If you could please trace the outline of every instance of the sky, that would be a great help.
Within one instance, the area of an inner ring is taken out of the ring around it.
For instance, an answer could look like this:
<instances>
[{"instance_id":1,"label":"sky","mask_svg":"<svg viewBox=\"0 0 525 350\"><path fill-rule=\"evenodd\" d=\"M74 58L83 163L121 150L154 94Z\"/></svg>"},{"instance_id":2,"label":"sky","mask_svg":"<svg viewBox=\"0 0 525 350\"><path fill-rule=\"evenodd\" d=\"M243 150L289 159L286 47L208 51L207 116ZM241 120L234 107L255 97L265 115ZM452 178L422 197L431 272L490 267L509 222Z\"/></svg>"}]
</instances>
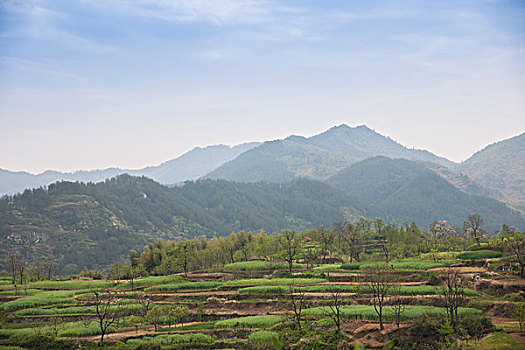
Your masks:
<instances>
[{"instance_id":1,"label":"sky","mask_svg":"<svg viewBox=\"0 0 525 350\"><path fill-rule=\"evenodd\" d=\"M525 132L525 1L359 1L183 0L0 0L0 168L37 173L49 169L68 171L114 167L139 168L172 159L197 146L272 140L293 134L311 136L338 124L365 125L409 147L425 149L455 161L462 161L486 145Z\"/></svg>"}]
</instances>

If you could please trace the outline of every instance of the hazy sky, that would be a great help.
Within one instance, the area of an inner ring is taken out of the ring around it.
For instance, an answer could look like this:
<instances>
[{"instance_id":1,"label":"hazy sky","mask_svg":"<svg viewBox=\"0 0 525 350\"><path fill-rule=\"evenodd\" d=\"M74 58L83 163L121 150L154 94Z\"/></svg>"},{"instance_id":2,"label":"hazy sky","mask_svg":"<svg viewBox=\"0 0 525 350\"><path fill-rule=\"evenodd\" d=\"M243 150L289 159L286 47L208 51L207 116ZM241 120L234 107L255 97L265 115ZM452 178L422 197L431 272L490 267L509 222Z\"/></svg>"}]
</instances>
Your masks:
<instances>
[{"instance_id":1,"label":"hazy sky","mask_svg":"<svg viewBox=\"0 0 525 350\"><path fill-rule=\"evenodd\" d=\"M167 0L74 0L62 1L0 0L0 168L36 172L46 169L71 170L111 167L137 168L171 159L198 145L227 144L282 138L290 134L313 135L337 124L366 125L410 147L423 148L458 162L490 143L525 132L525 1L357 1Z\"/></svg>"}]
</instances>

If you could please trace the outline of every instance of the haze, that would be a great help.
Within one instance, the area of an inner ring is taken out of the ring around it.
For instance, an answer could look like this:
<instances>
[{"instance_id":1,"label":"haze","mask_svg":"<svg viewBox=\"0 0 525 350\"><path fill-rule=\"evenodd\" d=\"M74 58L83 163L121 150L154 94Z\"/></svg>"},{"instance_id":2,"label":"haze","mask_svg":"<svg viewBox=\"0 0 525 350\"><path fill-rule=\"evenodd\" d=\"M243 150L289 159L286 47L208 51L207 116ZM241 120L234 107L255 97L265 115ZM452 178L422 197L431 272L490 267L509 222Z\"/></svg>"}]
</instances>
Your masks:
<instances>
[{"instance_id":1,"label":"haze","mask_svg":"<svg viewBox=\"0 0 525 350\"><path fill-rule=\"evenodd\" d=\"M465 1L451 2L387 1L288 1L284 2L251 0L180 1L174 0L8 1L0 3L0 168L38 172L48 169L67 171L110 167L137 168L171 159L198 145L228 144L275 139L294 134L309 136L337 124L366 125L410 147L423 148L455 161L461 161L487 144L525 132L525 3L518 1Z\"/></svg>"}]
</instances>

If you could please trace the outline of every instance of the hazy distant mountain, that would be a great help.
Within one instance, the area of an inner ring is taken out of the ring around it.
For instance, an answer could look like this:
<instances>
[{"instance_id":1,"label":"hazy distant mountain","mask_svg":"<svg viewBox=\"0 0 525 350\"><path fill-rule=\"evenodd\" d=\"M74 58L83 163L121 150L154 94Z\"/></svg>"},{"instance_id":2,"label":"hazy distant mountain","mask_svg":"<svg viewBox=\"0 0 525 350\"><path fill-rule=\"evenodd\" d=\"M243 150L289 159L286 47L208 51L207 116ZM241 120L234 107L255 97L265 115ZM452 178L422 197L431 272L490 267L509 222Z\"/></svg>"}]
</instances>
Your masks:
<instances>
[{"instance_id":1,"label":"hazy distant mountain","mask_svg":"<svg viewBox=\"0 0 525 350\"><path fill-rule=\"evenodd\" d=\"M465 161L458 165L458 169L474 180L487 187L495 189L502 193L506 199L525 210L525 133L509 139L492 144L477 152L471 157Z\"/></svg>"},{"instance_id":2,"label":"hazy distant mountain","mask_svg":"<svg viewBox=\"0 0 525 350\"><path fill-rule=\"evenodd\" d=\"M239 145L232 147L224 145L209 146L204 148L197 147L177 158L158 165L135 170L114 168L90 171L80 171L68 173L53 171L48 171L35 175L25 172L16 172L0 169L0 194L14 194L29 188L37 188L58 181L99 182L124 173L128 173L137 176L145 176L165 184L172 184L199 178L221 165L235 158L240 154L260 144L254 142Z\"/></svg>"},{"instance_id":3,"label":"hazy distant mountain","mask_svg":"<svg viewBox=\"0 0 525 350\"><path fill-rule=\"evenodd\" d=\"M498 228L504 223L522 227L525 222L525 217L518 212L509 208L503 203L491 198L483 196L470 195L460 190L430 169L426 168L424 164L403 159L392 159L385 157L379 156L355 163L327 180L327 182L366 203L370 203L388 220L414 221L419 225L426 227L433 221L444 219L455 225L461 226L468 214L479 213L485 221L485 226L493 231Z\"/></svg>"},{"instance_id":4,"label":"hazy distant mountain","mask_svg":"<svg viewBox=\"0 0 525 350\"><path fill-rule=\"evenodd\" d=\"M188 180L194 180L199 178L223 164L234 159L243 153L259 145L261 143L254 142L237 145L232 147L224 145L218 145L201 148L197 147L179 157L163 163L158 166L147 167L136 171L127 171L133 175L142 175L164 184L172 184L182 182Z\"/></svg>"},{"instance_id":5,"label":"hazy distant mountain","mask_svg":"<svg viewBox=\"0 0 525 350\"><path fill-rule=\"evenodd\" d=\"M454 166L454 163L423 150L409 149L363 125L353 128L346 125L341 125L315 136L308 138L297 136L291 136L283 140L266 142L258 147L244 153L237 158L221 166L210 173L206 177L250 182L263 180L277 182L283 182L298 177L306 177L316 179L326 179L354 162L379 155L394 157L435 162L447 166Z\"/></svg>"}]
</instances>

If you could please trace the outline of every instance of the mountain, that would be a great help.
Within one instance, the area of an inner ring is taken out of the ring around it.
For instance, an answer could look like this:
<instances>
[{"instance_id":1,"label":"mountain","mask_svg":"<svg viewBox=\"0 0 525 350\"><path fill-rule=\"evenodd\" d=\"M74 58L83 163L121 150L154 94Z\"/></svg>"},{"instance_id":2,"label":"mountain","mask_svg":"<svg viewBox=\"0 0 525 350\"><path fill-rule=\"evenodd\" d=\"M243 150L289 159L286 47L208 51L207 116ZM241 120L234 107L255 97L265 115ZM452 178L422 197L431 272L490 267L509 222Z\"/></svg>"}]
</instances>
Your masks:
<instances>
[{"instance_id":1,"label":"mountain","mask_svg":"<svg viewBox=\"0 0 525 350\"><path fill-rule=\"evenodd\" d=\"M515 137L492 144L477 152L471 157L459 164L458 169L480 184L498 191L503 195L505 199L519 208L525 211L525 132Z\"/></svg>"},{"instance_id":2,"label":"mountain","mask_svg":"<svg viewBox=\"0 0 525 350\"><path fill-rule=\"evenodd\" d=\"M221 180L203 180L173 187L167 187L145 177L133 177L126 174L96 184L88 183L57 182L44 189L27 190L20 194L0 198L0 263L10 251L22 251L28 260L41 260L51 257L60 262L62 273L73 273L84 267L93 268L103 267L127 255L130 249L142 248L146 242L157 238L174 239L185 237L225 235L242 229L272 232L287 228L304 229L330 224L335 221L357 218L366 214L363 205L349 195L330 186L316 181L298 180L283 184L255 183L234 183Z\"/></svg>"},{"instance_id":3,"label":"mountain","mask_svg":"<svg viewBox=\"0 0 525 350\"><path fill-rule=\"evenodd\" d=\"M128 169L110 168L102 170L84 171L79 171L68 173L53 171L48 171L35 175L25 172L16 172L0 169L0 194L14 194L28 188L36 188L50 184L57 181L99 182L116 176L125 173L137 176L146 176L164 184L174 184L189 180L194 180L199 178L221 165L235 158L242 153L259 145L259 143L254 142L241 144L233 147L222 145L209 146L204 148L197 147L179 157L158 165L135 170Z\"/></svg>"},{"instance_id":4,"label":"mountain","mask_svg":"<svg viewBox=\"0 0 525 350\"><path fill-rule=\"evenodd\" d=\"M340 125L318 135L307 138L298 136L291 136L285 139L267 142L242 154L234 160L228 162L209 173L206 177L248 182L257 181L284 182L297 177L304 177L322 180L334 175L340 170L360 160L380 155L392 157L434 162L449 167L454 167L454 163L423 150L409 149L390 139L364 126L352 127L345 125Z\"/></svg>"},{"instance_id":5,"label":"mountain","mask_svg":"<svg viewBox=\"0 0 525 350\"><path fill-rule=\"evenodd\" d=\"M420 226L427 227L432 221L445 219L453 225L461 226L470 213L479 213L485 221L485 226L491 230L497 229L504 223L521 227L525 224L525 217L518 212L509 208L503 203L488 197L468 194L460 190L445 179L429 169L423 164L403 159L392 159L381 156L364 160L354 164L328 179L326 182L342 190L364 202L373 204L374 208L388 220L401 220L401 222L409 222L413 220Z\"/></svg>"}]
</instances>

